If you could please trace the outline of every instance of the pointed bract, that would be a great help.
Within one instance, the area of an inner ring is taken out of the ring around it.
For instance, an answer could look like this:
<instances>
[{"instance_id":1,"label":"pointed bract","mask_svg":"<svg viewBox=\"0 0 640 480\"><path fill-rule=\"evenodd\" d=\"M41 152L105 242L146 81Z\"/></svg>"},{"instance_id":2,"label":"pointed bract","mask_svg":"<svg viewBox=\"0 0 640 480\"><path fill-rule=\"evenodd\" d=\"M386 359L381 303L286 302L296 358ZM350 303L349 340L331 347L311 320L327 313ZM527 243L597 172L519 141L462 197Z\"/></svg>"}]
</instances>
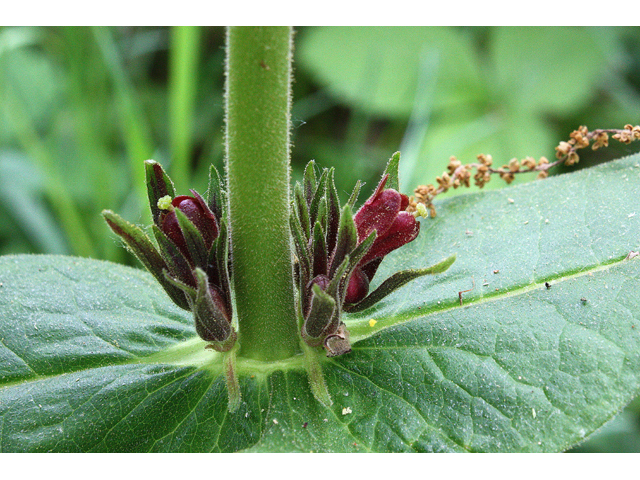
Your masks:
<instances>
[{"instance_id":1,"label":"pointed bract","mask_svg":"<svg viewBox=\"0 0 640 480\"><path fill-rule=\"evenodd\" d=\"M104 210L102 213L109 226L124 242L131 251L154 276L162 286L174 302L181 308L188 308L183 294L171 284L166 281L163 271L168 268L166 263L156 248L145 233L138 227L124 220L120 216L109 210Z\"/></svg>"}]
</instances>

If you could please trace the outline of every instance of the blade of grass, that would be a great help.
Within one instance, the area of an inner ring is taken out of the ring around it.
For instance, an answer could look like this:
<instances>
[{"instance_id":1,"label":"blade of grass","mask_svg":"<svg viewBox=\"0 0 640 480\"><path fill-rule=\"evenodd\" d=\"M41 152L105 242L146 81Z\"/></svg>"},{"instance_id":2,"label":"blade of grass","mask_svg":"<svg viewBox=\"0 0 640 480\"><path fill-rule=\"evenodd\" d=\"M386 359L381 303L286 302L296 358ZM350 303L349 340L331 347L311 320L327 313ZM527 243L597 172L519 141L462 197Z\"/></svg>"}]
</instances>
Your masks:
<instances>
[{"instance_id":1,"label":"blade of grass","mask_svg":"<svg viewBox=\"0 0 640 480\"><path fill-rule=\"evenodd\" d=\"M184 188L188 183L190 175L189 159L191 150L195 101L198 79L197 71L200 49L201 32L200 27L177 26L171 29L169 101L169 108L171 159L170 173L176 184Z\"/></svg>"},{"instance_id":2,"label":"blade of grass","mask_svg":"<svg viewBox=\"0 0 640 480\"><path fill-rule=\"evenodd\" d=\"M42 171L45 177L45 189L49 200L63 228L70 246L75 254L88 257L94 256L95 252L90 234L87 227L83 222L78 208L63 182L61 174L48 148L38 133L22 102L13 87L8 81L1 86L4 107L7 117L11 119L15 127L18 140L24 150Z\"/></svg>"},{"instance_id":3,"label":"blade of grass","mask_svg":"<svg viewBox=\"0 0 640 480\"><path fill-rule=\"evenodd\" d=\"M399 176L402 180L404 189L410 191L416 186L415 174L419 161L420 154L428 129L434 99L435 89L437 83L439 60L438 50L425 50L421 56L418 77L418 82L414 99L414 103L408 125L401 143L400 150L402 157Z\"/></svg>"},{"instance_id":4,"label":"blade of grass","mask_svg":"<svg viewBox=\"0 0 640 480\"><path fill-rule=\"evenodd\" d=\"M107 89L108 74L99 51L92 40L91 30L87 28L67 27L61 29L63 50L68 67L69 97L74 120L75 138L83 158L90 169L87 179L93 186L92 190L96 211L112 207L117 198L116 183L117 176L113 174L116 164L107 146L109 140L108 131L99 125L105 114L105 106L113 100ZM94 222L90 222L93 229L99 226L104 235L94 235L95 247L100 258L106 259L119 263L124 262L125 250L107 234L107 230L101 228L103 220L99 215L95 215Z\"/></svg>"},{"instance_id":5,"label":"blade of grass","mask_svg":"<svg viewBox=\"0 0 640 480\"><path fill-rule=\"evenodd\" d=\"M122 125L122 130L128 154L133 185L139 199L140 205L145 205L147 196L143 161L151 158L154 151L151 130L123 66L121 56L117 48L110 29L104 26L92 27L95 39L102 54L108 71L112 79L118 104L121 111Z\"/></svg>"}]
</instances>

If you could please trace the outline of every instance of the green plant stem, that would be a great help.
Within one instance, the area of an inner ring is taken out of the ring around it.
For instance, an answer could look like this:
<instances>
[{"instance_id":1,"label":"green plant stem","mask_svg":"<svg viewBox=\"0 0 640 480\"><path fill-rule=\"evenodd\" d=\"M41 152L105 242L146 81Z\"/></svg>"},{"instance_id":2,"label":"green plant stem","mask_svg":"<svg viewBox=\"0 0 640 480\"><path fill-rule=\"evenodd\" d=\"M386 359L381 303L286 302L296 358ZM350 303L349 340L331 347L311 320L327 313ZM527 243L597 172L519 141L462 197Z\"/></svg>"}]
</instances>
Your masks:
<instances>
[{"instance_id":1,"label":"green plant stem","mask_svg":"<svg viewBox=\"0 0 640 480\"><path fill-rule=\"evenodd\" d=\"M291 69L292 53L292 29L288 27L231 27L227 34L226 132L227 168L231 224L234 286L239 327L240 355L258 360L273 361L286 358L300 352L295 311L292 263L292 251L289 226L290 144Z\"/></svg>"},{"instance_id":2,"label":"green plant stem","mask_svg":"<svg viewBox=\"0 0 640 480\"><path fill-rule=\"evenodd\" d=\"M200 27L176 26L171 29L171 39L170 88L170 101L169 108L171 144L171 164L170 173L177 186L184 188L188 183L190 174L189 159L193 128L193 117L197 84L197 70L200 47Z\"/></svg>"}]
</instances>

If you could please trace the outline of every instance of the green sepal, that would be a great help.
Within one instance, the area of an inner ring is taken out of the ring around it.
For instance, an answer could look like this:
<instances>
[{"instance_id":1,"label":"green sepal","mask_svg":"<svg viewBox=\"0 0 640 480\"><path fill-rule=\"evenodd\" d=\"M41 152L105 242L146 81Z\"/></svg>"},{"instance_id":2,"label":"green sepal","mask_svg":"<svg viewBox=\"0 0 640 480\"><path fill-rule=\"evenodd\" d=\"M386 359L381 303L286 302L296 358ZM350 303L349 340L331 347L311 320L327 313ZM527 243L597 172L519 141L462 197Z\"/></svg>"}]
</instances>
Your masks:
<instances>
[{"instance_id":1,"label":"green sepal","mask_svg":"<svg viewBox=\"0 0 640 480\"><path fill-rule=\"evenodd\" d=\"M206 196L206 201L208 206L216 218L217 219L226 218L226 196L221 177L213 163L210 167L208 188Z\"/></svg>"},{"instance_id":2,"label":"green sepal","mask_svg":"<svg viewBox=\"0 0 640 480\"><path fill-rule=\"evenodd\" d=\"M335 291L335 297L342 306L346 295L346 289L347 283L352 275L353 271L360 261L367 253L375 241L377 234L375 230L374 230L348 255L345 258L333 278L337 283L335 290L331 284L327 290L332 292L332 295Z\"/></svg>"},{"instance_id":3,"label":"green sepal","mask_svg":"<svg viewBox=\"0 0 640 480\"><path fill-rule=\"evenodd\" d=\"M327 200L327 219L326 238L327 248L329 252L333 252L336 245L339 226L340 226L340 219L341 215L339 199L336 187L334 181L334 168L331 168L328 173L325 196Z\"/></svg>"},{"instance_id":4,"label":"green sepal","mask_svg":"<svg viewBox=\"0 0 640 480\"><path fill-rule=\"evenodd\" d=\"M325 195L325 185L327 178L327 169L324 169L317 184L316 189L314 193L311 201L309 205L309 211L310 225L315 224L316 220L318 219L321 200L323 200Z\"/></svg>"},{"instance_id":5,"label":"green sepal","mask_svg":"<svg viewBox=\"0 0 640 480\"><path fill-rule=\"evenodd\" d=\"M314 346L321 346L324 339L326 330L330 324L336 308L336 301L332 296L325 292L315 283L312 288L312 295L310 309L308 315L306 316L302 332L302 336L309 345Z\"/></svg>"},{"instance_id":6,"label":"green sepal","mask_svg":"<svg viewBox=\"0 0 640 480\"><path fill-rule=\"evenodd\" d=\"M317 212L317 216L312 224L314 224L317 222L321 224L326 235L327 229L327 217L328 219L327 210L327 205L326 198L323 196L320 200Z\"/></svg>"},{"instance_id":7,"label":"green sepal","mask_svg":"<svg viewBox=\"0 0 640 480\"><path fill-rule=\"evenodd\" d=\"M327 271L328 267L327 263L328 253L323 229L321 223L317 221L313 229L312 252L313 265L312 266L312 277L322 274L323 275L327 275Z\"/></svg>"},{"instance_id":8,"label":"green sepal","mask_svg":"<svg viewBox=\"0 0 640 480\"><path fill-rule=\"evenodd\" d=\"M317 187L315 172L315 161L311 159L307 164L304 171L303 181L304 189L304 194L308 207L311 207L312 200L316 191Z\"/></svg>"},{"instance_id":9,"label":"green sepal","mask_svg":"<svg viewBox=\"0 0 640 480\"><path fill-rule=\"evenodd\" d=\"M392 156L389 161L382 176L389 175L388 180L387 178L386 188L390 188L395 190L399 192L399 170L400 152L395 152Z\"/></svg>"},{"instance_id":10,"label":"green sepal","mask_svg":"<svg viewBox=\"0 0 640 480\"><path fill-rule=\"evenodd\" d=\"M301 293L305 291L305 287L310 280L311 270L311 255L309 251L308 245L303 233L298 216L293 213L290 217L290 224L294 242L293 241L298 260L299 270L299 289Z\"/></svg>"},{"instance_id":11,"label":"green sepal","mask_svg":"<svg viewBox=\"0 0 640 480\"><path fill-rule=\"evenodd\" d=\"M145 167L146 182L149 202L154 223L160 227L160 216L162 211L157 205L159 199L166 196L175 197L175 189L173 183L160 164L153 160L145 160Z\"/></svg>"},{"instance_id":12,"label":"green sepal","mask_svg":"<svg viewBox=\"0 0 640 480\"><path fill-rule=\"evenodd\" d=\"M339 307L342 303L338 297L340 293L341 286L345 284L345 277L348 278L347 271L349 267L350 261L350 257L351 256L347 255L332 276L330 276L331 279L329 285L326 290L326 292L338 301Z\"/></svg>"},{"instance_id":13,"label":"green sepal","mask_svg":"<svg viewBox=\"0 0 640 480\"><path fill-rule=\"evenodd\" d=\"M294 189L294 194L293 207L294 209L293 214L298 216L302 229L305 234L307 239L311 238L310 237L311 231L309 220L309 215L308 206L303 193L300 183L296 182Z\"/></svg>"},{"instance_id":14,"label":"green sepal","mask_svg":"<svg viewBox=\"0 0 640 480\"><path fill-rule=\"evenodd\" d=\"M174 212L183 235L190 255L193 262L192 267L206 268L208 260L208 250L206 247L203 236L197 228L179 208L175 208Z\"/></svg>"},{"instance_id":15,"label":"green sepal","mask_svg":"<svg viewBox=\"0 0 640 480\"><path fill-rule=\"evenodd\" d=\"M410 281L425 275L436 274L446 271L455 261L456 256L455 254L442 261L432 266L421 269L415 269L398 272L388 278L375 290L357 304L349 305L344 305L344 310L348 312L359 312L371 307L397 289L401 287Z\"/></svg>"},{"instance_id":16,"label":"green sepal","mask_svg":"<svg viewBox=\"0 0 640 480\"><path fill-rule=\"evenodd\" d=\"M347 255L334 274L326 290L326 293L336 300L336 307L333 313L331 320L324 331L325 336L336 333L341 321L342 307L346 293L345 285L351 273L347 271L351 262L349 254Z\"/></svg>"},{"instance_id":17,"label":"green sepal","mask_svg":"<svg viewBox=\"0 0 640 480\"><path fill-rule=\"evenodd\" d=\"M152 225L152 231L157 242L160 253L166 264L169 272L172 276L180 278L193 278L191 267L180 251L159 227ZM191 309L183 294L181 303L176 302L181 308L189 310Z\"/></svg>"},{"instance_id":18,"label":"green sepal","mask_svg":"<svg viewBox=\"0 0 640 480\"><path fill-rule=\"evenodd\" d=\"M231 305L230 286L229 263L229 246L228 229L223 216L219 223L219 234L213 244L209 253L209 258L208 267L211 268L214 264L217 271L217 284L225 296L228 305Z\"/></svg>"},{"instance_id":19,"label":"green sepal","mask_svg":"<svg viewBox=\"0 0 640 480\"><path fill-rule=\"evenodd\" d=\"M354 207L359 195L362 185L361 181L359 180L358 179L351 194L346 204L352 208Z\"/></svg>"},{"instance_id":20,"label":"green sepal","mask_svg":"<svg viewBox=\"0 0 640 480\"><path fill-rule=\"evenodd\" d=\"M366 255L371 247L375 241L377 237L377 232L374 230L361 242L353 249L349 256L350 257L349 264L347 268L347 271L350 277L353 270L364 256Z\"/></svg>"},{"instance_id":21,"label":"green sepal","mask_svg":"<svg viewBox=\"0 0 640 480\"><path fill-rule=\"evenodd\" d=\"M124 242L129 249L158 281L175 304L185 309L185 301L183 293L167 281L163 273L168 267L165 261L147 235L137 226L128 222L111 210L103 210L102 214L109 226Z\"/></svg>"},{"instance_id":22,"label":"green sepal","mask_svg":"<svg viewBox=\"0 0 640 480\"><path fill-rule=\"evenodd\" d=\"M355 248L357 244L357 229L355 224L350 206L345 205L342 210L340 216L340 220L337 240L335 249L331 255L329 271L329 277L332 278L340 264L342 263L346 256L350 254Z\"/></svg>"},{"instance_id":23,"label":"green sepal","mask_svg":"<svg viewBox=\"0 0 640 480\"><path fill-rule=\"evenodd\" d=\"M223 312L212 298L206 273L201 268L196 268L194 272L196 277L197 285L193 309L196 331L200 337L211 343L211 347L220 352L228 351L234 345L236 338L235 331Z\"/></svg>"},{"instance_id":24,"label":"green sepal","mask_svg":"<svg viewBox=\"0 0 640 480\"><path fill-rule=\"evenodd\" d=\"M348 255L343 262L345 266L343 273L339 277L336 275L339 281L338 287L335 294L340 298L336 297L340 303L340 305L344 305L344 300L346 296L347 284L355 268L363 257L364 257L374 243L378 233L374 230Z\"/></svg>"},{"instance_id":25,"label":"green sepal","mask_svg":"<svg viewBox=\"0 0 640 480\"><path fill-rule=\"evenodd\" d=\"M197 292L196 288L191 286L172 276L168 270L164 270L163 274L165 279L174 286L182 291L184 295L188 302L188 310L193 311L194 302L196 301Z\"/></svg>"}]
</instances>

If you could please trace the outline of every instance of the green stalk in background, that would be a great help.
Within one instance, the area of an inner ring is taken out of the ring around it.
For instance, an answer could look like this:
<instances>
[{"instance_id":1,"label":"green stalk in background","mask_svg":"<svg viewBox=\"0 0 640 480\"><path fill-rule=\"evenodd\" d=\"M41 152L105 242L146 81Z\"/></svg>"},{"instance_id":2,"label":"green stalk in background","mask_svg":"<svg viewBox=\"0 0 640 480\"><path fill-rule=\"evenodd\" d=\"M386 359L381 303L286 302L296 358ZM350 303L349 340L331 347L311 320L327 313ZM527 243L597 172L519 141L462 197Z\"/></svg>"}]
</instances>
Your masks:
<instances>
[{"instance_id":1,"label":"green stalk in background","mask_svg":"<svg viewBox=\"0 0 640 480\"><path fill-rule=\"evenodd\" d=\"M169 106L171 162L170 169L171 175L176 185L182 188L189 184L190 169L189 160L191 151L195 100L198 82L197 70L200 47L201 31L200 27L179 26L171 28L170 63Z\"/></svg>"},{"instance_id":2,"label":"green stalk in background","mask_svg":"<svg viewBox=\"0 0 640 480\"><path fill-rule=\"evenodd\" d=\"M44 174L47 197L51 204L57 217L60 221L68 242L74 254L81 256L91 257L95 255L95 251L91 237L87 228L83 221L77 205L65 185L61 174L48 148L38 133L32 119L26 111L23 103L14 88L8 83L0 86L4 102L5 110L14 124L18 139L25 151Z\"/></svg>"},{"instance_id":3,"label":"green stalk in background","mask_svg":"<svg viewBox=\"0 0 640 480\"><path fill-rule=\"evenodd\" d=\"M290 357L300 351L294 300L292 257L289 222L291 69L292 55L292 29L288 27L230 27L227 34L226 133L227 170L231 224L235 297L239 324L240 355L262 361L274 361Z\"/></svg>"},{"instance_id":4,"label":"green stalk in background","mask_svg":"<svg viewBox=\"0 0 640 480\"><path fill-rule=\"evenodd\" d=\"M105 64L112 79L116 96L121 113L122 131L126 145L132 178L132 184L136 190L140 205L146 205L147 199L144 169L139 167L143 161L152 158L154 150L152 136L149 125L144 116L143 112L124 69L121 58L109 27L99 26L92 28L98 46L104 58Z\"/></svg>"}]
</instances>

